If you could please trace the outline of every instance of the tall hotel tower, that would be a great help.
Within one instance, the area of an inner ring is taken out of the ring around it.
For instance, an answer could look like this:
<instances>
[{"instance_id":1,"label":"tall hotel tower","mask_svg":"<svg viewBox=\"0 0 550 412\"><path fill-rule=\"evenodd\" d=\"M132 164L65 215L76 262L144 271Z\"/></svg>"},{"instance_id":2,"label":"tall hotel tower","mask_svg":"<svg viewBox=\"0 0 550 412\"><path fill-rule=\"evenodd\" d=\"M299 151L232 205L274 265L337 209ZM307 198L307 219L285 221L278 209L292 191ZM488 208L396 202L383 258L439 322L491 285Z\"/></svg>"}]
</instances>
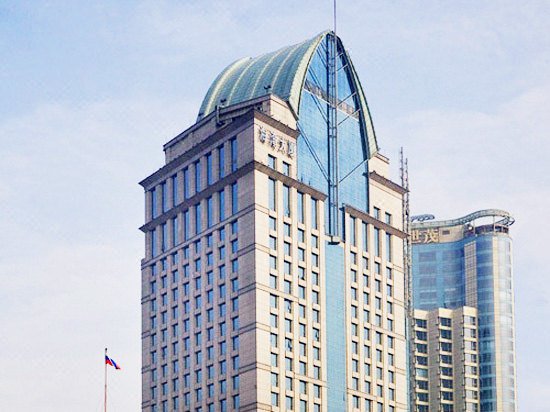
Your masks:
<instances>
[{"instance_id":1,"label":"tall hotel tower","mask_svg":"<svg viewBox=\"0 0 550 412\"><path fill-rule=\"evenodd\" d=\"M347 51L332 32L325 32L309 40L262 56L235 61L220 73L205 95L196 123L164 145L166 165L142 181L146 199L145 256L142 262L142 410L147 411L355 411L394 412L407 410L407 352L405 338L405 288L403 264L402 199L405 190L388 179L388 161L379 152L364 93Z\"/></svg>"},{"instance_id":2,"label":"tall hotel tower","mask_svg":"<svg viewBox=\"0 0 550 412\"><path fill-rule=\"evenodd\" d=\"M415 222L412 226L412 261L413 299L415 310L414 336L416 393L415 412L449 411L516 412L514 318L510 226L514 220L508 213L500 210L483 210L455 220Z\"/></svg>"}]
</instances>

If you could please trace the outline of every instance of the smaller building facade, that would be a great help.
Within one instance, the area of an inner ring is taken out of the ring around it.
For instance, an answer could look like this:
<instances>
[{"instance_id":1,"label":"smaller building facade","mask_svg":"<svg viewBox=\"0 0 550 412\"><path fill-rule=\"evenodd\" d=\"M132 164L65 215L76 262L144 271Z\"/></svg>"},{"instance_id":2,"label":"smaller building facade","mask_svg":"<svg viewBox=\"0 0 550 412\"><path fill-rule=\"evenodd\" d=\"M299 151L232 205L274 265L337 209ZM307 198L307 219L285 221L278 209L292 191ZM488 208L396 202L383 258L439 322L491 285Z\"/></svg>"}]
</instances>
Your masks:
<instances>
[{"instance_id":1,"label":"smaller building facade","mask_svg":"<svg viewBox=\"0 0 550 412\"><path fill-rule=\"evenodd\" d=\"M413 410L419 412L439 411L446 412L470 412L479 411L479 361L477 331L477 310L472 307L464 306L453 310L441 308L428 311L422 310L414 310L414 350L415 404Z\"/></svg>"}]
</instances>

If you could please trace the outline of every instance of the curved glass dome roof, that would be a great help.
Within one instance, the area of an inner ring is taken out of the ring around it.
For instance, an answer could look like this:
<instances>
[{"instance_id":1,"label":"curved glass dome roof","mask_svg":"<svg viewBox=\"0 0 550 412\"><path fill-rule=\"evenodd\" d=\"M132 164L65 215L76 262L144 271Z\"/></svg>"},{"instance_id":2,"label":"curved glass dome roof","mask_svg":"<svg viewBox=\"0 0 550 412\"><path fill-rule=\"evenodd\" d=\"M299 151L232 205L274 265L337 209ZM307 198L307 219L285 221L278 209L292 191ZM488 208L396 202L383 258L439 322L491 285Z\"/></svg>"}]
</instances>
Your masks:
<instances>
[{"instance_id":1,"label":"curved glass dome roof","mask_svg":"<svg viewBox=\"0 0 550 412\"><path fill-rule=\"evenodd\" d=\"M299 114L301 93L312 58L320 44L332 32L326 31L310 39L298 44L282 48L276 51L253 58L245 58L238 60L227 67L219 74L210 87L201 105L197 121L201 119L214 111L218 104L229 106L271 93L276 95L287 102L299 119ZM375 134L365 97L357 75L346 52L344 51L347 62L350 67L351 78L357 92L357 98L362 113L361 122L367 136L367 145L370 158L378 149Z\"/></svg>"}]
</instances>

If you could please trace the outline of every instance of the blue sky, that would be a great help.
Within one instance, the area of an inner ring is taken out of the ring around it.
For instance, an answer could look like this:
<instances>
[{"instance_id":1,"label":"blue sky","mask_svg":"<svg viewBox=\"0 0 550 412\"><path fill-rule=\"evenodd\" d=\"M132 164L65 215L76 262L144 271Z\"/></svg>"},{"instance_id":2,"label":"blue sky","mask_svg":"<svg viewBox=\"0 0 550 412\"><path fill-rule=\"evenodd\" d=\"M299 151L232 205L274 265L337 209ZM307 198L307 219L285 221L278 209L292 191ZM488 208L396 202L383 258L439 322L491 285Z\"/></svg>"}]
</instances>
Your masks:
<instances>
[{"instance_id":1,"label":"blue sky","mask_svg":"<svg viewBox=\"0 0 550 412\"><path fill-rule=\"evenodd\" d=\"M0 230L3 246L0 252L1 310L0 368L0 410L101 411L103 377L102 352L105 345L124 369L111 373L111 411L136 411L140 404L140 262L144 242L138 228L143 222L143 195L137 182L163 165L162 144L193 123L202 98L215 75L229 63L244 56L253 56L304 40L331 26L331 1L247 1L23 2L0 1L0 98ZM532 412L547 411L550 399L549 351L550 286L544 235L550 232L546 211L550 198L549 157L550 151L550 3L546 1L425 1L340 1L338 31L352 57L366 93L382 153L390 157L396 180L398 147L403 146L409 158L414 213L433 213L440 218L453 218L481 208L503 208L515 214L514 242L519 410Z\"/></svg>"}]
</instances>

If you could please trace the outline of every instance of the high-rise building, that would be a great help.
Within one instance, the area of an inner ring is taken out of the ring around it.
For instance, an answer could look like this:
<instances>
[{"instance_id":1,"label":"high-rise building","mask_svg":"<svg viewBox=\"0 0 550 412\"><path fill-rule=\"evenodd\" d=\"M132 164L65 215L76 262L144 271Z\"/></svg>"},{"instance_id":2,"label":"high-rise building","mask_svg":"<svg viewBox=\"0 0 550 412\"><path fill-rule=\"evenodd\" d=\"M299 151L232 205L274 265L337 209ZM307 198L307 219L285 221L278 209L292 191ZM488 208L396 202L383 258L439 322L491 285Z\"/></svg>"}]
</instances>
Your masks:
<instances>
[{"instance_id":1,"label":"high-rise building","mask_svg":"<svg viewBox=\"0 0 550 412\"><path fill-rule=\"evenodd\" d=\"M482 210L455 220L412 222L412 271L414 308L426 311L463 310L467 307L477 309L477 336L479 360L479 410L483 412L516 412L516 391L512 257L509 229L514 220L507 212L499 210ZM452 371L455 378L471 364L464 364ZM434 327L434 343L437 338L438 329ZM459 409L459 411L477 410L472 404L471 409ZM439 384L437 380L429 383L435 387Z\"/></svg>"},{"instance_id":2,"label":"high-rise building","mask_svg":"<svg viewBox=\"0 0 550 412\"><path fill-rule=\"evenodd\" d=\"M446 309L440 308L429 311L414 310L414 334L413 338L414 350L415 412L441 411L445 412L462 411L479 411L479 381L477 327L477 312L475 308L465 306L455 309Z\"/></svg>"},{"instance_id":3,"label":"high-rise building","mask_svg":"<svg viewBox=\"0 0 550 412\"><path fill-rule=\"evenodd\" d=\"M196 123L164 145L166 165L142 181L146 199L145 256L142 262L142 410L147 411L347 411L400 412L407 410L407 357L405 323L402 210L403 188L388 179L388 159L380 155L364 93L347 51L332 32L324 32L308 41L257 57L235 61L218 75L205 95Z\"/></svg>"}]
</instances>

